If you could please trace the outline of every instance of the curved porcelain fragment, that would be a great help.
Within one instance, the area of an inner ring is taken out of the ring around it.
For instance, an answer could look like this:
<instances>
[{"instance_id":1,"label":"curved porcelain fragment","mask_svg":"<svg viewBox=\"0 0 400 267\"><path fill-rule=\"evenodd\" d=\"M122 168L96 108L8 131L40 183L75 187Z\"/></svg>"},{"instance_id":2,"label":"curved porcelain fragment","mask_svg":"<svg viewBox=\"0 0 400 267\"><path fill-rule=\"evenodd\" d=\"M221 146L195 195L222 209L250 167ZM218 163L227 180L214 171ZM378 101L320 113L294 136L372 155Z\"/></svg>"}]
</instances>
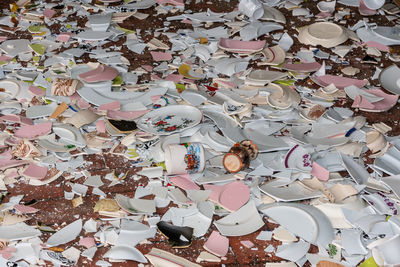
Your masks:
<instances>
[{"instance_id":1,"label":"curved porcelain fragment","mask_svg":"<svg viewBox=\"0 0 400 267\"><path fill-rule=\"evenodd\" d=\"M287 206L283 204L281 205L275 204L277 205L273 205L269 206L264 209L260 208L262 212L273 220L277 223L295 235L301 237L306 241L312 243L316 241L319 231L318 226L314 218L310 214L303 210L297 207Z\"/></svg>"},{"instance_id":2,"label":"curved porcelain fragment","mask_svg":"<svg viewBox=\"0 0 400 267\"><path fill-rule=\"evenodd\" d=\"M154 267L183 267L181 266L190 267L201 267L201 265L196 264L190 261L163 250L155 248L154 249L153 247L149 253L145 255L150 262Z\"/></svg>"},{"instance_id":3,"label":"curved porcelain fragment","mask_svg":"<svg viewBox=\"0 0 400 267\"><path fill-rule=\"evenodd\" d=\"M214 222L214 224L222 235L227 236L240 236L252 233L256 231L264 225L264 223L257 209L253 200L249 200L249 202L238 210Z\"/></svg>"},{"instance_id":4,"label":"curved porcelain fragment","mask_svg":"<svg viewBox=\"0 0 400 267\"><path fill-rule=\"evenodd\" d=\"M147 260L141 252L137 249L131 246L125 245L116 245L118 246L114 246L103 255L104 258L109 258L115 260L128 260L135 261L143 263L147 263Z\"/></svg>"},{"instance_id":5,"label":"curved porcelain fragment","mask_svg":"<svg viewBox=\"0 0 400 267\"><path fill-rule=\"evenodd\" d=\"M388 67L383 70L382 71L379 76L379 81L382 87L390 92L394 94L400 95L400 68L395 64Z\"/></svg>"},{"instance_id":6,"label":"curved porcelain fragment","mask_svg":"<svg viewBox=\"0 0 400 267\"><path fill-rule=\"evenodd\" d=\"M54 234L47 240L46 244L49 246L56 246L67 243L75 239L80 233L82 229L82 221L83 220L79 219L75 221L66 226Z\"/></svg>"},{"instance_id":7,"label":"curved porcelain fragment","mask_svg":"<svg viewBox=\"0 0 400 267\"><path fill-rule=\"evenodd\" d=\"M286 19L284 15L277 9L272 7L270 7L264 4L263 6L264 10L264 13L260 20L271 20L276 22L285 24L286 23Z\"/></svg>"}]
</instances>

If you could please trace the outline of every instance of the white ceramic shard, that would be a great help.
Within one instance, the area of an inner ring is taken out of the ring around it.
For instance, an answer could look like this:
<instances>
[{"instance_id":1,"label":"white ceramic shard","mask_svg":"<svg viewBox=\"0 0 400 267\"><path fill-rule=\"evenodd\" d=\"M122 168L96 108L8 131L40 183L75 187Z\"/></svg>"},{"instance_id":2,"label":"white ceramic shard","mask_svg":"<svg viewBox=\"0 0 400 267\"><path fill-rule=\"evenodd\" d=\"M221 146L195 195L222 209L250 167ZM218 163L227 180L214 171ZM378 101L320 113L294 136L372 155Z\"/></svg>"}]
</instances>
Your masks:
<instances>
[{"instance_id":1,"label":"white ceramic shard","mask_svg":"<svg viewBox=\"0 0 400 267\"><path fill-rule=\"evenodd\" d=\"M238 210L226 216L219 220L214 222L215 225L221 234L227 236L239 236L249 234L256 231L264 225L264 223L261 218L260 214L258 213L257 209L253 200L250 200L249 202Z\"/></svg>"},{"instance_id":2,"label":"white ceramic shard","mask_svg":"<svg viewBox=\"0 0 400 267\"><path fill-rule=\"evenodd\" d=\"M114 246L103 255L104 258L109 258L115 260L128 260L135 261L143 263L147 263L148 261L147 260L141 252L137 249L131 246L123 245L117 245L119 246Z\"/></svg>"},{"instance_id":3,"label":"white ceramic shard","mask_svg":"<svg viewBox=\"0 0 400 267\"><path fill-rule=\"evenodd\" d=\"M49 246L56 246L67 243L75 239L80 233L82 229L82 221L83 220L79 219L75 221L66 226L54 234L47 240L46 244Z\"/></svg>"}]
</instances>

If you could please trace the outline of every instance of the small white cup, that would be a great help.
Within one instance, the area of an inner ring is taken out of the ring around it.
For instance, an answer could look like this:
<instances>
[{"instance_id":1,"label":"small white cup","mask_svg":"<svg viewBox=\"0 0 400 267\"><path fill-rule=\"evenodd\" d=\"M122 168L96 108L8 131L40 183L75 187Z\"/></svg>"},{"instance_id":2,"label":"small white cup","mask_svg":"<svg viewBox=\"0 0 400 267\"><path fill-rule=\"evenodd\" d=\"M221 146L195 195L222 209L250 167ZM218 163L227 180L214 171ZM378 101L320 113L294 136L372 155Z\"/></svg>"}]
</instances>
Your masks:
<instances>
[{"instance_id":1,"label":"small white cup","mask_svg":"<svg viewBox=\"0 0 400 267\"><path fill-rule=\"evenodd\" d=\"M239 11L248 16L251 20L255 20L259 19L263 16L264 12L263 4L260 1L256 0L241 0L238 7Z\"/></svg>"},{"instance_id":2,"label":"small white cup","mask_svg":"<svg viewBox=\"0 0 400 267\"><path fill-rule=\"evenodd\" d=\"M380 8L385 4L385 0L364 0L365 7L366 5L369 9L376 10Z\"/></svg>"},{"instance_id":3,"label":"small white cup","mask_svg":"<svg viewBox=\"0 0 400 267\"><path fill-rule=\"evenodd\" d=\"M203 171L205 164L205 157L204 150L203 146L199 143L186 143L182 144L171 144L166 146L165 151L165 164L168 175L175 174L184 174L189 173L189 174L201 172Z\"/></svg>"}]
</instances>

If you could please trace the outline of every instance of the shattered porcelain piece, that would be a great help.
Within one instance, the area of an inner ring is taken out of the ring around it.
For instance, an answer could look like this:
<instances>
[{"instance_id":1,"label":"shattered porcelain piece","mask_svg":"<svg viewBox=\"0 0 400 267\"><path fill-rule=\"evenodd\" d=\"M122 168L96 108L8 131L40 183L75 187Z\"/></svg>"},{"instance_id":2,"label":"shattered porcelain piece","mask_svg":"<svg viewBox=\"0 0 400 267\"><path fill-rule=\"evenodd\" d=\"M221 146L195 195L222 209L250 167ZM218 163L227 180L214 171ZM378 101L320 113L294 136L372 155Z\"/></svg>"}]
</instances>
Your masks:
<instances>
[{"instance_id":1,"label":"shattered porcelain piece","mask_svg":"<svg viewBox=\"0 0 400 267\"><path fill-rule=\"evenodd\" d=\"M250 73L246 78L246 79L245 83L250 85L261 86L283 78L287 76L287 74L285 73L272 71L262 70L255 70Z\"/></svg>"},{"instance_id":2,"label":"shattered porcelain piece","mask_svg":"<svg viewBox=\"0 0 400 267\"><path fill-rule=\"evenodd\" d=\"M267 89L273 91L267 97L267 101L269 105L275 108L280 109L285 109L289 108L293 105L297 105L300 101L300 97L298 93L293 89L287 86L282 85L282 86L275 84L271 83L266 86Z\"/></svg>"},{"instance_id":3,"label":"shattered porcelain piece","mask_svg":"<svg viewBox=\"0 0 400 267\"><path fill-rule=\"evenodd\" d=\"M264 55L265 59L263 62L257 63L260 65L278 65L284 62L286 55L285 51L278 45L274 46L265 48L260 52Z\"/></svg>"},{"instance_id":4,"label":"shattered porcelain piece","mask_svg":"<svg viewBox=\"0 0 400 267\"><path fill-rule=\"evenodd\" d=\"M295 235L298 236L311 243L315 242L319 231L318 226L314 218L310 214L303 210L299 208L289 206L281 205L275 205L270 207L266 209L262 209L262 212L273 220L278 223L285 228Z\"/></svg>"},{"instance_id":5,"label":"shattered porcelain piece","mask_svg":"<svg viewBox=\"0 0 400 267\"><path fill-rule=\"evenodd\" d=\"M201 265L196 264L190 261L163 250L155 248L152 248L150 252L149 253L145 255L150 262L150 263L156 267L177 267L181 266L194 267L200 267Z\"/></svg>"},{"instance_id":6,"label":"shattered porcelain piece","mask_svg":"<svg viewBox=\"0 0 400 267\"><path fill-rule=\"evenodd\" d=\"M400 80L398 79L397 78L400 73L400 69L399 69L396 64L386 68L381 72L379 76L379 80L383 88L392 93L395 94L399 95L400 93Z\"/></svg>"},{"instance_id":7,"label":"shattered porcelain piece","mask_svg":"<svg viewBox=\"0 0 400 267\"><path fill-rule=\"evenodd\" d=\"M83 220L79 219L75 221L66 226L59 231L54 234L47 240L46 244L49 246L58 246L58 245L67 243L73 240L78 236L82 229L82 221Z\"/></svg>"},{"instance_id":8,"label":"shattered porcelain piece","mask_svg":"<svg viewBox=\"0 0 400 267\"><path fill-rule=\"evenodd\" d=\"M300 42L307 44L316 45L320 45L327 48L331 48L343 43L348 39L348 35L346 30L342 27L336 24L329 22L319 22L300 28L298 37Z\"/></svg>"},{"instance_id":9,"label":"shattered porcelain piece","mask_svg":"<svg viewBox=\"0 0 400 267\"><path fill-rule=\"evenodd\" d=\"M214 222L214 224L222 235L229 236L237 236L249 234L261 228L264 224L256 208L253 200L250 200L249 202L238 210Z\"/></svg>"},{"instance_id":10,"label":"shattered porcelain piece","mask_svg":"<svg viewBox=\"0 0 400 267\"><path fill-rule=\"evenodd\" d=\"M266 42L264 41L245 41L235 40L231 39L221 38L218 44L219 48L230 52L242 54L249 54L254 53L260 51L264 48Z\"/></svg>"},{"instance_id":11,"label":"shattered porcelain piece","mask_svg":"<svg viewBox=\"0 0 400 267\"><path fill-rule=\"evenodd\" d=\"M148 113L139 120L137 126L141 129L147 132L160 135L168 135L188 129L193 127L200 123L202 116L201 112L196 108L190 106L174 105L163 107L152 111Z\"/></svg>"},{"instance_id":12,"label":"shattered porcelain piece","mask_svg":"<svg viewBox=\"0 0 400 267\"><path fill-rule=\"evenodd\" d=\"M221 235L217 232L213 231L208 239L204 244L204 248L210 252L218 256L223 257L227 254L229 246L229 239Z\"/></svg>"},{"instance_id":13,"label":"shattered porcelain piece","mask_svg":"<svg viewBox=\"0 0 400 267\"><path fill-rule=\"evenodd\" d=\"M249 17L250 19L255 20L260 19L263 15L264 11L263 6L261 2L257 0L241 0L238 7L240 12L241 12Z\"/></svg>"},{"instance_id":14,"label":"shattered porcelain piece","mask_svg":"<svg viewBox=\"0 0 400 267\"><path fill-rule=\"evenodd\" d=\"M125 196L118 194L117 194L115 199L120 207L127 212L134 214L151 214L155 212L156 211L155 202L154 200L139 199L133 198L129 198Z\"/></svg>"},{"instance_id":15,"label":"shattered porcelain piece","mask_svg":"<svg viewBox=\"0 0 400 267\"><path fill-rule=\"evenodd\" d=\"M272 7L270 7L264 4L263 6L264 10L263 16L260 18L258 19L263 20L271 20L276 22L285 24L286 23L286 19L284 15L277 9Z\"/></svg>"},{"instance_id":16,"label":"shattered porcelain piece","mask_svg":"<svg viewBox=\"0 0 400 267\"><path fill-rule=\"evenodd\" d=\"M133 247L125 245L116 245L118 246L114 246L103 255L104 258L107 258L115 260L130 260L143 263L147 263L148 261L147 260L141 252L137 249Z\"/></svg>"}]
</instances>

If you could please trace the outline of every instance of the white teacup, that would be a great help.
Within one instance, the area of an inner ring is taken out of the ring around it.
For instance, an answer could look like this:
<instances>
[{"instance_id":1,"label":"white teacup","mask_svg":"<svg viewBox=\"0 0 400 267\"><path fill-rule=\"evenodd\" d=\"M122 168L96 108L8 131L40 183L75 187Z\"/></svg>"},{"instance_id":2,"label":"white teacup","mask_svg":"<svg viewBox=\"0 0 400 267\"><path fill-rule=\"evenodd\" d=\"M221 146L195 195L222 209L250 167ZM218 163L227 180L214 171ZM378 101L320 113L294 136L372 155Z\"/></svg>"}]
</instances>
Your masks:
<instances>
[{"instance_id":1,"label":"white teacup","mask_svg":"<svg viewBox=\"0 0 400 267\"><path fill-rule=\"evenodd\" d=\"M175 174L191 174L201 172L203 171L205 164L205 157L204 150L203 146L199 143L185 143L181 144L171 144L166 146L165 151L165 164L168 175Z\"/></svg>"},{"instance_id":2,"label":"white teacup","mask_svg":"<svg viewBox=\"0 0 400 267\"><path fill-rule=\"evenodd\" d=\"M259 19L263 16L264 12L263 4L260 1L256 0L241 0L238 7L239 11L248 16L251 20L255 20Z\"/></svg>"}]
</instances>

